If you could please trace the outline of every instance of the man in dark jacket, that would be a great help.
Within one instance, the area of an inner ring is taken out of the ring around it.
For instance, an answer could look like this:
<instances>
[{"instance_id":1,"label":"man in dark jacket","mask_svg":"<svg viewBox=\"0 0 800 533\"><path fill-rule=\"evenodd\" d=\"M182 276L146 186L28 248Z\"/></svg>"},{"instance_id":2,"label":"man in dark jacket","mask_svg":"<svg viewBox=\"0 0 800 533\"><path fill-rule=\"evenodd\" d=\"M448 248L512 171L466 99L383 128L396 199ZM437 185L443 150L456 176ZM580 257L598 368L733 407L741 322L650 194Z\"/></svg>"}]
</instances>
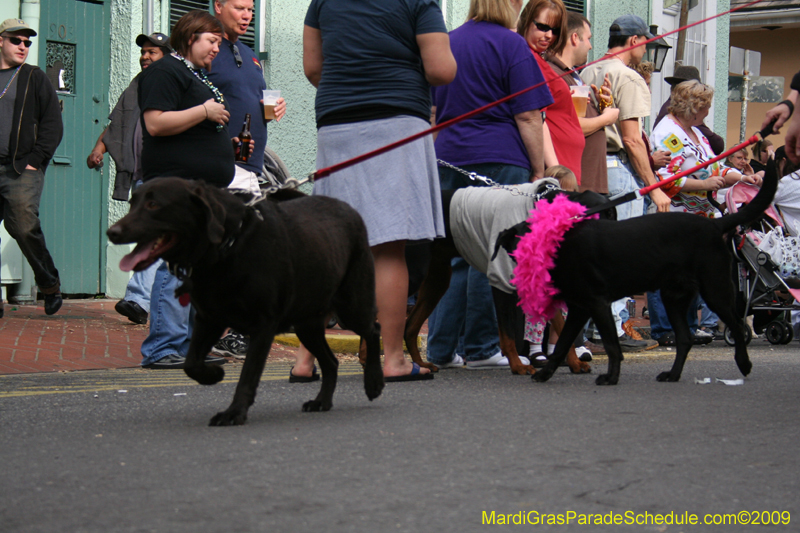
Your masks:
<instances>
[{"instance_id":1,"label":"man in dark jacket","mask_svg":"<svg viewBox=\"0 0 800 533\"><path fill-rule=\"evenodd\" d=\"M127 202L132 187L143 180L141 165L142 137L138 96L139 75L137 75L121 95L109 117L110 123L100 136L94 148L87 158L87 166L91 169L102 165L104 153L109 152L116 165L116 172L113 199ZM135 272L128 284L124 298L115 304L115 310L133 322L139 324L145 324L148 318L152 285L160 261L141 271ZM141 49L139 62L142 71L169 53L168 36L162 33L154 33L150 35L140 34L135 42Z\"/></svg>"},{"instance_id":2,"label":"man in dark jacket","mask_svg":"<svg viewBox=\"0 0 800 533\"><path fill-rule=\"evenodd\" d=\"M45 73L37 67L25 64L31 43L30 38L36 36L36 32L21 19L8 19L0 24L0 126L0 219L5 221L6 230L18 243L22 252L32 267L37 285L45 297L44 307L47 315L57 313L62 304L58 271L47 248L38 215L46 168L62 138L63 128L58 98ZM0 301L0 316L2 316L2 305Z\"/></svg>"}]
</instances>

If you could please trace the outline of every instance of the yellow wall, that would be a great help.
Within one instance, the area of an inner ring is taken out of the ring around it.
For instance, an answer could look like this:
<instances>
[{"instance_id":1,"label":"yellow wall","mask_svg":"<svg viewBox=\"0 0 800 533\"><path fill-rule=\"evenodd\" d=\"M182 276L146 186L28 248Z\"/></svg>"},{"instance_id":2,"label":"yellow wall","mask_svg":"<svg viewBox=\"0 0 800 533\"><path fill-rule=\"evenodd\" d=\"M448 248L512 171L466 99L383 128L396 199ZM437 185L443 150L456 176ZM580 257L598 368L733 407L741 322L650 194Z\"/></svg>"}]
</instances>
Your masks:
<instances>
[{"instance_id":1,"label":"yellow wall","mask_svg":"<svg viewBox=\"0 0 800 533\"><path fill-rule=\"evenodd\" d=\"M732 33L730 37L730 44L737 47L761 52L761 63L760 76L783 76L785 80L784 97L790 92L789 86L792 78L798 71L797 52L800 48L800 28L772 30L747 31ZM741 102L730 102L728 108L726 147L731 147L738 143L739 135L741 111ZM772 108L775 104L749 103L746 132L746 136L750 136L758 130L767 111ZM770 137L776 147L783 145L785 126L781 133Z\"/></svg>"}]
</instances>

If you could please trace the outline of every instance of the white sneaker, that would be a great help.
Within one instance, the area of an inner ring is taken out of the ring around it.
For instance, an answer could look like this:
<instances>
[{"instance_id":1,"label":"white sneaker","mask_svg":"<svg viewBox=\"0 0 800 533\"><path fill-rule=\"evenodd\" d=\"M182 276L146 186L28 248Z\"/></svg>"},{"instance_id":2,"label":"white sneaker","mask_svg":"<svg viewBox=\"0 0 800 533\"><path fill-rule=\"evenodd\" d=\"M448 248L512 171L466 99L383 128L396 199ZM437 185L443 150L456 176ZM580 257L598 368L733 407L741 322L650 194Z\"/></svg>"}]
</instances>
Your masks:
<instances>
[{"instance_id":1,"label":"white sneaker","mask_svg":"<svg viewBox=\"0 0 800 533\"><path fill-rule=\"evenodd\" d=\"M454 354L452 359L450 362L442 364L435 364L439 369L454 368L463 368L465 363L463 358L458 354Z\"/></svg>"},{"instance_id":2,"label":"white sneaker","mask_svg":"<svg viewBox=\"0 0 800 533\"><path fill-rule=\"evenodd\" d=\"M590 350L584 346L580 346L575 348L576 355L577 355L579 360L583 362L592 362L592 354Z\"/></svg>"},{"instance_id":3,"label":"white sneaker","mask_svg":"<svg viewBox=\"0 0 800 533\"><path fill-rule=\"evenodd\" d=\"M501 352L499 352L491 357L483 360L473 361L467 361L466 368L472 370L496 369L499 368L509 368L509 362L507 357L503 356ZM529 360L524 358L528 363L523 364L529 364ZM520 357L521 361L523 357Z\"/></svg>"}]
</instances>

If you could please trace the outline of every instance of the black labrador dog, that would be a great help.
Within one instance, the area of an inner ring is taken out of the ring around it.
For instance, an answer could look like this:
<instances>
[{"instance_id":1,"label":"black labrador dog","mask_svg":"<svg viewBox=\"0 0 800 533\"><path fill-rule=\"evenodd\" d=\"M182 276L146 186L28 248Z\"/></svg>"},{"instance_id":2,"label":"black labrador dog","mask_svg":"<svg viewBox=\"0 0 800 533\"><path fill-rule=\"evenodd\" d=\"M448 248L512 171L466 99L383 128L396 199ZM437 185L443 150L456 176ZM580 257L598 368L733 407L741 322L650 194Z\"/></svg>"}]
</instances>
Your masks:
<instances>
[{"instance_id":1,"label":"black labrador dog","mask_svg":"<svg viewBox=\"0 0 800 533\"><path fill-rule=\"evenodd\" d=\"M660 289L664 306L676 337L676 356L671 370L658 374L657 381L675 382L679 380L693 340L686 318L692 301L699 291L708 306L730 329L735 342L735 362L744 376L748 375L752 367L746 348L744 319L736 313L736 292L733 282L733 260L729 234L739 226L754 223L770 204L777 188L778 178L775 166L771 160L760 191L752 202L734 214L712 219L686 213L661 213L620 221L584 220L567 231L557 253L554 267L550 272L554 286L560 291L558 298L566 302L569 310L565 325L547 365L531 378L542 383L550 378L566 356L568 347L589 318L594 319L609 358L608 373L600 375L595 382L599 385L612 385L618 382L622 357L610 304L622 297ZM532 230L526 222L502 232L497 244L510 252L516 248L519 237Z\"/></svg>"},{"instance_id":2,"label":"black labrador dog","mask_svg":"<svg viewBox=\"0 0 800 533\"><path fill-rule=\"evenodd\" d=\"M381 367L373 261L364 224L359 214L345 203L328 197L309 197L297 192L285 191L249 207L240 197L202 182L175 178L160 178L144 184L132 195L130 213L106 231L110 241L116 244L137 243L136 249L122 261L141 271L161 256L178 272L184 283L179 291L188 292L197 315L185 367L186 374L201 384L212 385L222 380L225 372L220 366L206 365L204 359L228 326L252 338L231 406L211 419L210 426L243 425L255 395L274 336L293 327L299 339L318 360L323 377L318 397L303 404L303 411L329 411L337 379L338 362L325 339L325 318L333 311L349 328L366 339L367 353L364 375L365 392L370 401L379 396L384 385Z\"/></svg>"}]
</instances>

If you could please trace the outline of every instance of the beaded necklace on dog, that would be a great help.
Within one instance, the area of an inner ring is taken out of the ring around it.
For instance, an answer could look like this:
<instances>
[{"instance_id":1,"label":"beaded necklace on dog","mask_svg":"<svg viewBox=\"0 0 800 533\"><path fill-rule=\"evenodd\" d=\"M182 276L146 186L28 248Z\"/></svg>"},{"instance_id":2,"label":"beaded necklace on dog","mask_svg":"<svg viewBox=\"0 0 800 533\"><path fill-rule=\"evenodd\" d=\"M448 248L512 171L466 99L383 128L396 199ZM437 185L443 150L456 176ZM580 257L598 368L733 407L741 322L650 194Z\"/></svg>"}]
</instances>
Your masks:
<instances>
[{"instance_id":1,"label":"beaded necklace on dog","mask_svg":"<svg viewBox=\"0 0 800 533\"><path fill-rule=\"evenodd\" d=\"M214 96L214 100L218 103L224 103L224 97L220 90L211 82L203 71L195 68L190 64L188 60L176 52L172 52L172 56L181 61L186 67L197 79L211 90ZM224 128L223 124L217 124L216 128L219 132Z\"/></svg>"},{"instance_id":2,"label":"beaded necklace on dog","mask_svg":"<svg viewBox=\"0 0 800 533\"><path fill-rule=\"evenodd\" d=\"M4 89L0 95L0 100L4 97L10 86L13 82L17 75L22 65L19 65Z\"/></svg>"}]
</instances>

